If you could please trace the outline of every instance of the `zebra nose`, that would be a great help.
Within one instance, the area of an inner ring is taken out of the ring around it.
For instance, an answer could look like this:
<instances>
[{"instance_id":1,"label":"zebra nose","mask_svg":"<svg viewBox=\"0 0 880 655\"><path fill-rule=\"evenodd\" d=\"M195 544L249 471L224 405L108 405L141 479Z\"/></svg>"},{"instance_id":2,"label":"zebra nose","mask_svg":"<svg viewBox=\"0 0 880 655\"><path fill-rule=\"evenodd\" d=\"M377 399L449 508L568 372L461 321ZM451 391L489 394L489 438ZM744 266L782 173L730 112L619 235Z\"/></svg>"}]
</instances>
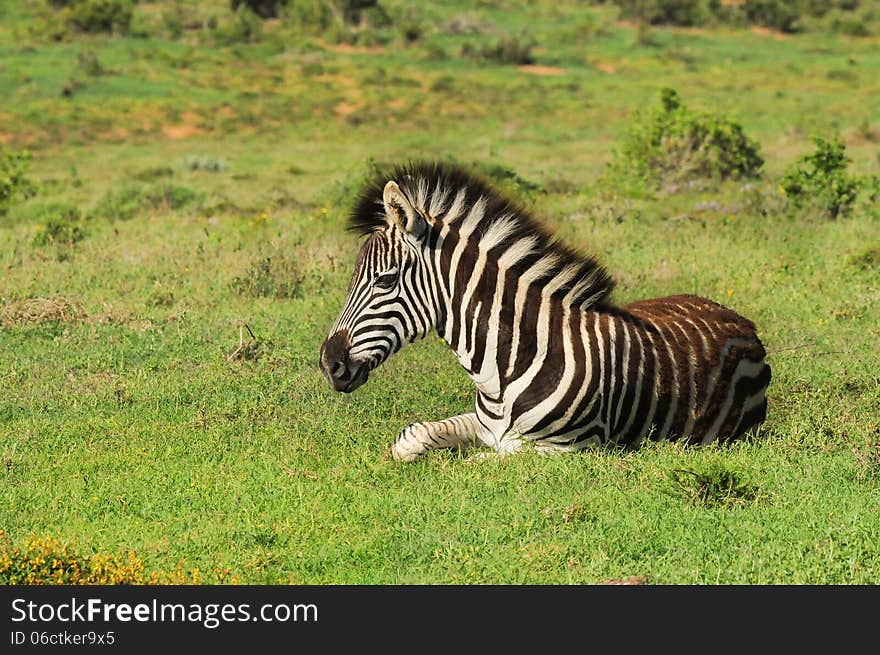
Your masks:
<instances>
[{"instance_id":1,"label":"zebra nose","mask_svg":"<svg viewBox=\"0 0 880 655\"><path fill-rule=\"evenodd\" d=\"M326 379L334 390L340 391L346 388L351 379L351 373L349 369L349 356L350 340L347 331L343 330L335 333L322 344L320 351L320 367Z\"/></svg>"}]
</instances>

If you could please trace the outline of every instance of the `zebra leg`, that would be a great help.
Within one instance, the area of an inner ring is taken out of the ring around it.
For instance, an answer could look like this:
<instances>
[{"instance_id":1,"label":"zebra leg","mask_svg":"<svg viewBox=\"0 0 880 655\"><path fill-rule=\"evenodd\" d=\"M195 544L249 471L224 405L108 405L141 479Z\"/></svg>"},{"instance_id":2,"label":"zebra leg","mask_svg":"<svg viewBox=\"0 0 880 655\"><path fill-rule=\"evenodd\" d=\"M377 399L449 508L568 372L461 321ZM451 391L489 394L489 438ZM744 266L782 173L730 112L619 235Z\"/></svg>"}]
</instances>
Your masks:
<instances>
[{"instance_id":1,"label":"zebra leg","mask_svg":"<svg viewBox=\"0 0 880 655\"><path fill-rule=\"evenodd\" d=\"M468 413L439 421L414 423L401 431L392 447L392 455L394 459L402 461L412 461L431 450L437 448L456 448L463 450L474 444L481 429L475 413Z\"/></svg>"}]
</instances>

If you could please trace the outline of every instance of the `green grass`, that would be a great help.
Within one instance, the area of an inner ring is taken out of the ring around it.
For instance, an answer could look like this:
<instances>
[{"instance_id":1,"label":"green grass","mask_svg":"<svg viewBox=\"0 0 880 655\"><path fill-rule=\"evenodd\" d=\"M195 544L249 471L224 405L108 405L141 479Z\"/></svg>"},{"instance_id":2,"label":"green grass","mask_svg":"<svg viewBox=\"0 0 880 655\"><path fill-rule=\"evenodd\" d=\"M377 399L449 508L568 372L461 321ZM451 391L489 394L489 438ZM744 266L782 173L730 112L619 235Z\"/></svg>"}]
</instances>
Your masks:
<instances>
[{"instance_id":1,"label":"green grass","mask_svg":"<svg viewBox=\"0 0 880 655\"><path fill-rule=\"evenodd\" d=\"M176 42L156 30L149 38L83 37L55 44L27 31L43 3L14 3L0 29L0 140L32 151L31 175L41 192L0 218L0 526L14 545L32 536L58 539L83 554L136 552L148 571L227 570L242 583L591 583L642 575L651 583L875 583L880 577L880 327L877 320L880 216L864 199L837 222L787 208L779 187L783 170L812 148L810 134L840 131L859 176L879 172L876 99L880 93L880 49L876 38L854 39L816 32L780 39L747 31L652 30L653 45L638 45L634 28L616 23L611 10L512 2L475 10L435 4L425 8L426 35L411 46L390 34L380 50L351 52L273 24L260 44L215 47L192 29ZM425 156L502 166L540 187L524 199L568 241L600 256L618 280L618 302L678 292L698 293L726 303L757 322L773 368L768 421L759 439L722 448L652 444L634 453L598 452L551 458L526 453L499 461L471 461L443 451L406 466L389 457L391 440L407 423L459 414L472 406L473 387L446 347L434 337L400 352L351 397L332 393L317 369L318 349L341 306L358 242L343 229L353 188L368 158L386 162ZM758 181L714 183L627 198L601 177L635 110L654 104L662 86L675 87L693 108L728 113L761 145L766 175ZM534 37L536 64L563 69L546 77L460 56L461 46L522 33ZM50 207L77 207L82 237L70 243L36 238ZM438 25L468 12L490 26L485 34L448 35ZM77 52L94 52L106 74L91 76L77 68ZM246 322L260 346L230 360ZM144 22L158 11L157 3L138 3ZM61 94L71 77L80 81L69 98Z\"/></svg>"}]
</instances>

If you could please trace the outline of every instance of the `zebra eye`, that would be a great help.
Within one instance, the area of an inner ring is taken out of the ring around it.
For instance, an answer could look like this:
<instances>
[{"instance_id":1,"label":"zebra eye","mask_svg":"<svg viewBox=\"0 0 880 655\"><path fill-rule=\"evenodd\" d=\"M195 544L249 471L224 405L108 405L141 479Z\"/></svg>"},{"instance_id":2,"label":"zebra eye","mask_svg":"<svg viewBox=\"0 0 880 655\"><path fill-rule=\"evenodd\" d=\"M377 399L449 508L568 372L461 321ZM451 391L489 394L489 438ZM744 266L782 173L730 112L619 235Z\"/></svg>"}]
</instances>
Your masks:
<instances>
[{"instance_id":1,"label":"zebra eye","mask_svg":"<svg viewBox=\"0 0 880 655\"><path fill-rule=\"evenodd\" d=\"M375 285L380 288L385 289L390 289L397 283L398 274L395 270L394 272L385 273L378 276L375 281Z\"/></svg>"}]
</instances>

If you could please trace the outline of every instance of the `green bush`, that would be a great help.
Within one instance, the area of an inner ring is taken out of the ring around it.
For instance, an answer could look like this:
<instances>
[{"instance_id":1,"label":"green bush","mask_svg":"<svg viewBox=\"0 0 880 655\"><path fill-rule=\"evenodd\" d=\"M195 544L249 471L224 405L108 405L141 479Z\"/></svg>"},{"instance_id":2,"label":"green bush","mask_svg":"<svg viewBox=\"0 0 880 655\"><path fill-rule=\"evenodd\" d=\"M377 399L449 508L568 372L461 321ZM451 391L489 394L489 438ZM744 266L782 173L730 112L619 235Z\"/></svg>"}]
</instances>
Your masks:
<instances>
[{"instance_id":1,"label":"green bush","mask_svg":"<svg viewBox=\"0 0 880 655\"><path fill-rule=\"evenodd\" d=\"M163 183L150 186L144 186L132 185L107 192L99 201L95 209L95 215L113 220L128 220L145 210L177 210L192 205L201 199L201 195L189 188L168 183Z\"/></svg>"},{"instance_id":2,"label":"green bush","mask_svg":"<svg viewBox=\"0 0 880 655\"><path fill-rule=\"evenodd\" d=\"M261 41L263 32L262 19L247 6L242 5L237 8L228 19L218 23L211 31L215 43L219 45L233 45L239 43L253 43Z\"/></svg>"},{"instance_id":3,"label":"green bush","mask_svg":"<svg viewBox=\"0 0 880 655\"><path fill-rule=\"evenodd\" d=\"M31 219L36 223L33 241L33 246L44 246L52 244L62 244L71 245L82 240L86 235L82 226L83 217L78 207L67 203L55 202L35 206L30 214Z\"/></svg>"},{"instance_id":4,"label":"green bush","mask_svg":"<svg viewBox=\"0 0 880 655\"><path fill-rule=\"evenodd\" d=\"M741 7L749 23L762 26L783 32L795 32L799 30L801 13L796 0L746 0Z\"/></svg>"},{"instance_id":5,"label":"green bush","mask_svg":"<svg viewBox=\"0 0 880 655\"><path fill-rule=\"evenodd\" d=\"M356 43L367 45L389 41L390 35L376 30L385 30L392 25L392 20L385 8L376 0L303 0L289 4L282 13L286 24L299 31L320 36L329 41L339 43ZM404 38L421 37L413 21L408 24L399 26Z\"/></svg>"},{"instance_id":6,"label":"green bush","mask_svg":"<svg viewBox=\"0 0 880 655\"><path fill-rule=\"evenodd\" d=\"M95 77L107 75L109 72L100 61L94 51L90 50L77 53L77 69L87 76Z\"/></svg>"},{"instance_id":7,"label":"green bush","mask_svg":"<svg viewBox=\"0 0 880 655\"><path fill-rule=\"evenodd\" d=\"M849 263L857 268L865 271L877 269L880 269L880 243L869 247L858 254L851 257Z\"/></svg>"},{"instance_id":8,"label":"green bush","mask_svg":"<svg viewBox=\"0 0 880 655\"><path fill-rule=\"evenodd\" d=\"M30 159L30 153L26 151L20 151L8 150L0 143L0 216L5 215L9 207L18 199L25 199L32 196L36 193L36 187L27 177Z\"/></svg>"},{"instance_id":9,"label":"green bush","mask_svg":"<svg viewBox=\"0 0 880 655\"><path fill-rule=\"evenodd\" d=\"M634 122L612 164L612 171L623 178L638 178L656 184L669 184L699 178L711 178L722 179L759 176L763 162L757 142L747 137L739 123L718 114L691 111L684 106L677 92L665 87L661 92L661 104L646 115L637 114Z\"/></svg>"},{"instance_id":10,"label":"green bush","mask_svg":"<svg viewBox=\"0 0 880 655\"><path fill-rule=\"evenodd\" d=\"M288 4L288 0L230 0L230 6L233 11L238 11L239 7L244 7L263 19L277 18L281 10Z\"/></svg>"},{"instance_id":11,"label":"green bush","mask_svg":"<svg viewBox=\"0 0 880 655\"><path fill-rule=\"evenodd\" d=\"M133 14L133 0L50 0L50 4L57 9L61 9L63 20L70 28L80 32L95 33L110 33L127 34L130 28Z\"/></svg>"},{"instance_id":12,"label":"green bush","mask_svg":"<svg viewBox=\"0 0 880 655\"><path fill-rule=\"evenodd\" d=\"M184 30L184 22L185 18L183 10L181 6L177 1L169 4L163 11L161 15L162 24L170 38L177 39L183 36Z\"/></svg>"},{"instance_id":13,"label":"green bush","mask_svg":"<svg viewBox=\"0 0 880 655\"><path fill-rule=\"evenodd\" d=\"M305 277L300 259L290 254L279 251L269 256L260 256L252 259L247 270L243 275L234 277L230 287L241 295L257 297L294 298L298 296Z\"/></svg>"},{"instance_id":14,"label":"green bush","mask_svg":"<svg viewBox=\"0 0 880 655\"><path fill-rule=\"evenodd\" d=\"M427 30L420 8L411 4L398 10L392 17L392 21L397 31L406 43L414 43L422 39Z\"/></svg>"},{"instance_id":15,"label":"green bush","mask_svg":"<svg viewBox=\"0 0 880 655\"><path fill-rule=\"evenodd\" d=\"M613 0L620 9L620 18L631 19L654 25L694 26L702 23L704 19L704 13L701 0Z\"/></svg>"},{"instance_id":16,"label":"green bush","mask_svg":"<svg viewBox=\"0 0 880 655\"><path fill-rule=\"evenodd\" d=\"M471 43L464 43L461 52L463 56L482 61L488 61L502 64L521 65L533 64L535 60L532 52L536 44L534 40L526 37L509 36L492 43L476 46Z\"/></svg>"},{"instance_id":17,"label":"green bush","mask_svg":"<svg viewBox=\"0 0 880 655\"><path fill-rule=\"evenodd\" d=\"M742 0L735 2L727 2L723 0L611 0L619 8L621 18L638 21L640 25L669 25L689 27L719 22L734 25L756 25L787 33L802 31L807 24L815 26L816 20L830 16L824 25L834 31L862 37L871 33L866 24L873 20L872 9L859 0Z\"/></svg>"},{"instance_id":18,"label":"green bush","mask_svg":"<svg viewBox=\"0 0 880 655\"><path fill-rule=\"evenodd\" d=\"M827 14L823 23L831 32L858 37L867 37L872 35L876 29L876 22L880 15L880 4L875 9L867 8L854 10L834 9Z\"/></svg>"},{"instance_id":19,"label":"green bush","mask_svg":"<svg viewBox=\"0 0 880 655\"><path fill-rule=\"evenodd\" d=\"M210 156L188 156L185 160L184 164L187 169L191 171L223 172L229 170L230 166L227 161Z\"/></svg>"},{"instance_id":20,"label":"green bush","mask_svg":"<svg viewBox=\"0 0 880 655\"><path fill-rule=\"evenodd\" d=\"M851 160L845 155L845 145L838 135L829 141L817 135L813 140L816 147L815 151L803 156L785 172L781 187L792 206L796 208L817 207L831 219L849 213L858 195L859 189L859 180L848 174L846 170Z\"/></svg>"},{"instance_id":21,"label":"green bush","mask_svg":"<svg viewBox=\"0 0 880 655\"><path fill-rule=\"evenodd\" d=\"M174 170L168 166L156 166L143 169L136 172L131 176L138 181L151 182L166 177L172 177L174 174Z\"/></svg>"},{"instance_id":22,"label":"green bush","mask_svg":"<svg viewBox=\"0 0 880 655\"><path fill-rule=\"evenodd\" d=\"M508 190L518 197L532 198L543 190L540 184L522 177L518 172L513 169L503 165L491 162L482 162L474 161L466 166L471 170L487 179L500 188Z\"/></svg>"}]
</instances>

